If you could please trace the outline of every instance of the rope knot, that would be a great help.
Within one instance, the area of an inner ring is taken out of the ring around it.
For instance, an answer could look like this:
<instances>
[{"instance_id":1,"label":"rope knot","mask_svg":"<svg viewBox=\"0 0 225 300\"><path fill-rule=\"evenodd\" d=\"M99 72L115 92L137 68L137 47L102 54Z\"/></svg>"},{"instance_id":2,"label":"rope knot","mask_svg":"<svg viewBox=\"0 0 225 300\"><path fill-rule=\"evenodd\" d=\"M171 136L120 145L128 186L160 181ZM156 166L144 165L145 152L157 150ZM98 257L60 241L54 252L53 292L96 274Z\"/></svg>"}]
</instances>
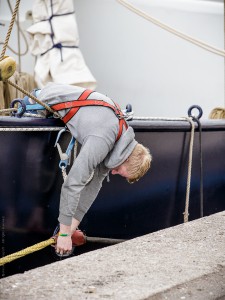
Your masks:
<instances>
[{"instance_id":1,"label":"rope knot","mask_svg":"<svg viewBox=\"0 0 225 300\"><path fill-rule=\"evenodd\" d=\"M62 47L63 47L61 43L56 43L58 44L54 44L53 47L53 48L62 49Z\"/></svg>"}]
</instances>

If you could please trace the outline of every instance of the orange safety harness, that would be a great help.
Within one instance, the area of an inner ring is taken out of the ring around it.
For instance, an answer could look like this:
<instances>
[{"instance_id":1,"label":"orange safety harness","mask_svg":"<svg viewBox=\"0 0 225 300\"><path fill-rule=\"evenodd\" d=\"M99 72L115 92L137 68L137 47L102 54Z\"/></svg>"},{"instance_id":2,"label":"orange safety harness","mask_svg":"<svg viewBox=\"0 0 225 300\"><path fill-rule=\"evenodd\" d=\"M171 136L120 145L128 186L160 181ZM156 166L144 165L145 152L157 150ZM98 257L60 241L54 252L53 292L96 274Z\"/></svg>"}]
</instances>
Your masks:
<instances>
[{"instance_id":1,"label":"orange safety harness","mask_svg":"<svg viewBox=\"0 0 225 300\"><path fill-rule=\"evenodd\" d=\"M53 110L58 111L68 109L70 109L62 119L65 124L77 113L80 108L80 107L89 106L102 106L110 108L114 111L119 120L119 130L116 141L118 141L122 134L123 128L124 126L127 130L128 126L124 118L123 112L121 110L118 104L114 103L116 105L115 106L110 104L105 101L101 100L88 99L88 97L94 92L91 90L86 89L82 94L81 94L77 100L73 100L56 104L50 106Z\"/></svg>"}]
</instances>

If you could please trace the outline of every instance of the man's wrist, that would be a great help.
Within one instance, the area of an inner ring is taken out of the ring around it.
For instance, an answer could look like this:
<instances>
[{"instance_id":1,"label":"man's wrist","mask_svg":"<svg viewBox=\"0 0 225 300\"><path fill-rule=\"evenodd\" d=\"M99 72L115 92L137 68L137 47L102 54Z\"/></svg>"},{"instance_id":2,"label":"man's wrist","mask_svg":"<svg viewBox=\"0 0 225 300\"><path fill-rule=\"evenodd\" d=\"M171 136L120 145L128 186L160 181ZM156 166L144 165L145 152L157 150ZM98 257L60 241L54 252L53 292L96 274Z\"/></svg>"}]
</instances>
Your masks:
<instances>
[{"instance_id":1,"label":"man's wrist","mask_svg":"<svg viewBox=\"0 0 225 300\"><path fill-rule=\"evenodd\" d=\"M60 224L60 228L59 235L62 236L67 236L71 235L71 226L63 225L65 224Z\"/></svg>"},{"instance_id":2,"label":"man's wrist","mask_svg":"<svg viewBox=\"0 0 225 300\"><path fill-rule=\"evenodd\" d=\"M67 237L72 235L69 233L64 233L60 232L59 231L58 236Z\"/></svg>"}]
</instances>

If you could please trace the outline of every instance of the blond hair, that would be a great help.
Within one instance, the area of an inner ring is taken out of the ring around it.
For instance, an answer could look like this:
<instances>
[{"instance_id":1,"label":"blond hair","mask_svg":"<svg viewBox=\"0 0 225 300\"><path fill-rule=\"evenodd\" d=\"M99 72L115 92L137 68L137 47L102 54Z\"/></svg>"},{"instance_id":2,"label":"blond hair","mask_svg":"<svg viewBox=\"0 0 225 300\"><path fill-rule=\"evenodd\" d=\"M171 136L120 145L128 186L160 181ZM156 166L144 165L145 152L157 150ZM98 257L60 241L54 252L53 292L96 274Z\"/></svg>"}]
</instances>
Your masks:
<instances>
[{"instance_id":1,"label":"blond hair","mask_svg":"<svg viewBox=\"0 0 225 300\"><path fill-rule=\"evenodd\" d=\"M145 147L141 144L137 144L128 159L126 163L127 169L129 176L126 180L130 183L134 183L134 182L139 180L149 169L151 165L152 157L148 148Z\"/></svg>"}]
</instances>

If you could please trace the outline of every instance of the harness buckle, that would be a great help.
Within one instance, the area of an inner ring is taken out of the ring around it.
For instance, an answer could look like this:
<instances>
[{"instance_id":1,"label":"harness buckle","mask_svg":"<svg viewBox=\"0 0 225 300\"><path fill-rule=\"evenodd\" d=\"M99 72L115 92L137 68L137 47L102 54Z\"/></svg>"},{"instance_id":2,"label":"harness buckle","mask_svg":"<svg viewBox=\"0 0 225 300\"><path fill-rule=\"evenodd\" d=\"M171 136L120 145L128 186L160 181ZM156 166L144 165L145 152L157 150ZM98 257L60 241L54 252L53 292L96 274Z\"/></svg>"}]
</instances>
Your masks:
<instances>
[{"instance_id":1,"label":"harness buckle","mask_svg":"<svg viewBox=\"0 0 225 300\"><path fill-rule=\"evenodd\" d=\"M117 118L120 120L125 118L125 116L124 115L120 113L116 113Z\"/></svg>"},{"instance_id":2,"label":"harness buckle","mask_svg":"<svg viewBox=\"0 0 225 300\"><path fill-rule=\"evenodd\" d=\"M61 147L59 143L58 142L62 134L63 133L67 131L68 131L66 127L59 131L59 132L57 136L56 141L54 147L57 147L59 153L60 159L59 166L61 169L65 168L69 165L70 165L71 156L71 152L74 146L76 140L75 139L72 135L72 137L68 146L66 152L63 152Z\"/></svg>"},{"instance_id":3,"label":"harness buckle","mask_svg":"<svg viewBox=\"0 0 225 300\"><path fill-rule=\"evenodd\" d=\"M127 104L126 107L126 109L122 111L124 115L124 119L127 121L132 120L133 118L134 113L132 109L132 105L131 104Z\"/></svg>"}]
</instances>

